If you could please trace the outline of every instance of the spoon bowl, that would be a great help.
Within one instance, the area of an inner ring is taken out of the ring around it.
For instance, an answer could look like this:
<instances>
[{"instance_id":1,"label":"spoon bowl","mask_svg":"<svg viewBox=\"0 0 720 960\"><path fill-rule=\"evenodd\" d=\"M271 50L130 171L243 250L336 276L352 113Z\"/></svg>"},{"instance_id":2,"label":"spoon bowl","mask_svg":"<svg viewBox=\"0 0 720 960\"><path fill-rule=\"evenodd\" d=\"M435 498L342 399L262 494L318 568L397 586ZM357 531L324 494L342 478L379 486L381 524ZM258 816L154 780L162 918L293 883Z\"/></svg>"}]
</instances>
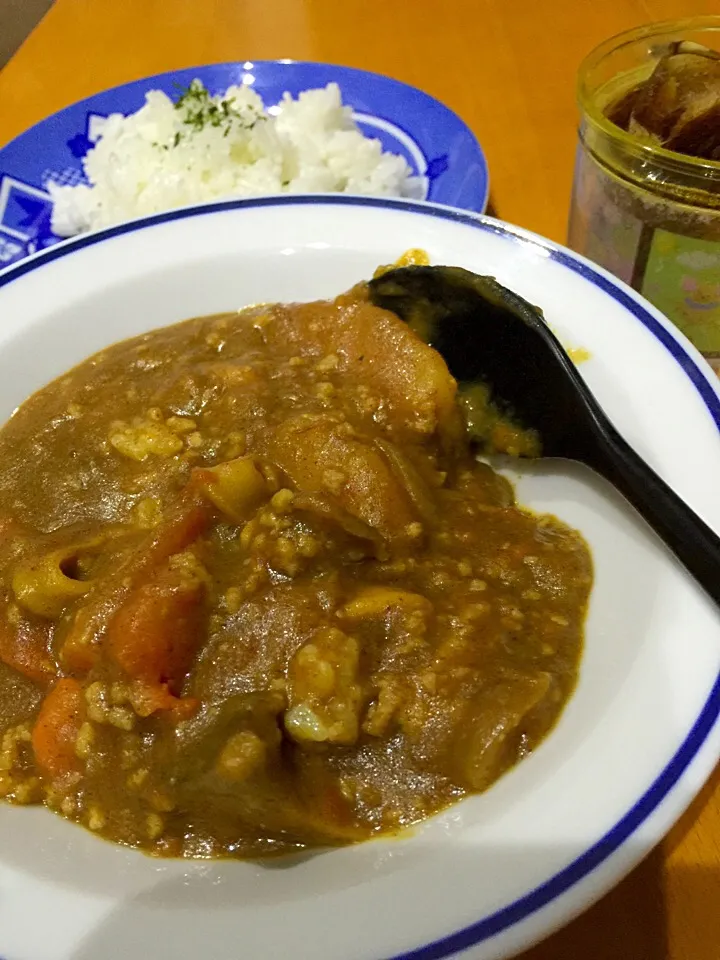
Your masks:
<instances>
[{"instance_id":1,"label":"spoon bowl","mask_svg":"<svg viewBox=\"0 0 720 960\"><path fill-rule=\"evenodd\" d=\"M487 386L491 401L539 437L541 456L560 457L584 463L610 481L640 513L716 603L720 604L720 539L642 459L619 434L583 380L568 355L538 309L491 277L481 276L460 268L441 266L410 266L389 271L370 281L370 297L375 304L398 314L444 357L461 390L478 383Z\"/></svg>"}]
</instances>

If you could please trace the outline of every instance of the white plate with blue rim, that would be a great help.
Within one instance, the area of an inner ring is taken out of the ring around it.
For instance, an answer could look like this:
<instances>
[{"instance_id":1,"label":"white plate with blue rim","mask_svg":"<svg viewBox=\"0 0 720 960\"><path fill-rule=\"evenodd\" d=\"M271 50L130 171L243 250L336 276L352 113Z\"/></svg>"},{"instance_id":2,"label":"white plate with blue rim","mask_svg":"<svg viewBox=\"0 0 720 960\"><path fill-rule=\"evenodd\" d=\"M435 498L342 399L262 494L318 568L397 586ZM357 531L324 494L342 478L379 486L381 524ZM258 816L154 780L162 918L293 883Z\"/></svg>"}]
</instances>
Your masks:
<instances>
[{"instance_id":1,"label":"white plate with blue rim","mask_svg":"<svg viewBox=\"0 0 720 960\"><path fill-rule=\"evenodd\" d=\"M211 95L222 93L233 85L250 85L271 109L287 91L294 97L303 91L338 83L344 104L352 108L355 121L364 135L380 140L383 150L403 157L418 180L413 185L417 198L479 212L485 211L489 193L488 169L483 151L471 130L450 109L424 92L386 76L357 69L318 63L283 60L213 64L167 72L110 89L73 104L35 125L0 149L0 268L59 241L51 225L52 205L48 184L76 186L88 182L82 161L101 135L103 123L110 114L133 114L143 105L147 92L160 89L176 102L195 79L200 80Z\"/></svg>"},{"instance_id":2,"label":"white plate with blue rim","mask_svg":"<svg viewBox=\"0 0 720 960\"><path fill-rule=\"evenodd\" d=\"M609 889L656 844L701 787L720 756L720 617L717 610L614 491L586 470L563 462L520 467L516 477L521 502L554 513L584 533L593 553L595 573L580 680L556 728L537 749L484 794L464 800L400 839L382 839L280 865L159 860L109 844L44 810L0 805L0 955L7 960L110 960L163 954L179 960L272 960L435 960L460 954L482 960L510 957L566 922ZM716 529L720 529L717 478L720 467L720 394L717 381L692 346L654 308L608 273L555 244L493 220L423 203L331 196L255 199L180 210L92 234L39 253L0 274L0 417L5 419L27 395L89 354L119 339L195 315L231 310L249 303L333 296L410 247L425 247L433 262L456 264L495 277L544 309L548 320L565 342L590 352L580 370L618 428L658 472Z\"/></svg>"}]
</instances>

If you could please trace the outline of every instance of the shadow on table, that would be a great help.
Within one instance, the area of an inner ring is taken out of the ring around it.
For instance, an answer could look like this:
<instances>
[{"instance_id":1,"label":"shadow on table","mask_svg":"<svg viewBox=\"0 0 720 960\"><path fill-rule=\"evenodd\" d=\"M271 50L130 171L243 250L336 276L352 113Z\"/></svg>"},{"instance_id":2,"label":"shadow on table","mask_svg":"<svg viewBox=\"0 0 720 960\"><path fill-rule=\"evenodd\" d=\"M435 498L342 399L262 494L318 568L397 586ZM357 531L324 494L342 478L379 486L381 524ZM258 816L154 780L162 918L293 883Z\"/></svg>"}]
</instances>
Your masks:
<instances>
[{"instance_id":1,"label":"shadow on table","mask_svg":"<svg viewBox=\"0 0 720 960\"><path fill-rule=\"evenodd\" d=\"M499 218L499 214L491 191L488 201L485 212L487 215L495 218Z\"/></svg>"},{"instance_id":2,"label":"shadow on table","mask_svg":"<svg viewBox=\"0 0 720 960\"><path fill-rule=\"evenodd\" d=\"M50 8L53 0L0 0L0 68L2 68L31 31Z\"/></svg>"},{"instance_id":3,"label":"shadow on table","mask_svg":"<svg viewBox=\"0 0 720 960\"><path fill-rule=\"evenodd\" d=\"M710 803L718 804L720 797L720 766L671 832L662 846L653 851L624 881L580 917L541 944L519 955L516 960L718 960L720 953L720 848L715 848L717 865L711 867L683 865L673 854L681 843L692 840L701 812ZM673 916L680 918L673 951L668 921L668 898L672 903Z\"/></svg>"},{"instance_id":4,"label":"shadow on table","mask_svg":"<svg viewBox=\"0 0 720 960\"><path fill-rule=\"evenodd\" d=\"M538 946L519 955L518 960L669 960L667 931L662 878L663 860L661 850L657 849L618 886L594 906L569 925ZM711 960L707 958L695 957L691 960Z\"/></svg>"}]
</instances>

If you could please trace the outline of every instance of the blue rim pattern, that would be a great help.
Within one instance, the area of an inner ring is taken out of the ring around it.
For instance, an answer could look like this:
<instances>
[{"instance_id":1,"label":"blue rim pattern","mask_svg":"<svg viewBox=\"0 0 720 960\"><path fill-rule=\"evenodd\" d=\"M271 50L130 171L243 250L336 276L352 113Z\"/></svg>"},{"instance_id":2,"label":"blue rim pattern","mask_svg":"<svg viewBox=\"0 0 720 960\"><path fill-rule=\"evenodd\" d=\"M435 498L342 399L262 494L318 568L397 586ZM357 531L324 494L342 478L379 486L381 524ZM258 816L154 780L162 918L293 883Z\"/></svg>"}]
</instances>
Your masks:
<instances>
[{"instance_id":1,"label":"blue rim pattern","mask_svg":"<svg viewBox=\"0 0 720 960\"><path fill-rule=\"evenodd\" d=\"M384 150L403 157L417 178L413 197L473 211L484 211L490 194L487 161L475 135L455 112L424 91L387 76L349 67L305 61L282 60L232 62L201 65L161 73L103 91L53 113L0 148L0 268L18 262L27 256L56 244L61 239L52 232L52 203L48 184L76 186L87 181L83 165L85 156L98 140L100 125L110 114L131 114L141 108L149 90L161 90L173 100L195 79L200 79L211 93L219 93L236 84L258 92L271 110L287 90L295 97L305 90L325 87L330 81L339 84L344 103L352 108L356 122L364 134L380 141Z\"/></svg>"},{"instance_id":2,"label":"blue rim pattern","mask_svg":"<svg viewBox=\"0 0 720 960\"><path fill-rule=\"evenodd\" d=\"M649 312L615 282L551 242L528 236L496 221L426 203L367 197L315 195L306 196L269 197L223 202L167 212L139 221L123 224L61 244L0 272L0 288L52 261L109 238L171 221L236 209L270 206L321 205L361 206L406 211L456 222L539 249L551 259L578 274L621 304L660 341L691 381L720 431L720 400L701 369L670 332ZM688 735L671 760L645 793L615 826L576 860L527 894L503 908L452 934L386 960L440 960L485 941L527 918L567 891L608 859L659 806L678 782L701 748L720 716L720 678L718 674L704 706Z\"/></svg>"}]
</instances>

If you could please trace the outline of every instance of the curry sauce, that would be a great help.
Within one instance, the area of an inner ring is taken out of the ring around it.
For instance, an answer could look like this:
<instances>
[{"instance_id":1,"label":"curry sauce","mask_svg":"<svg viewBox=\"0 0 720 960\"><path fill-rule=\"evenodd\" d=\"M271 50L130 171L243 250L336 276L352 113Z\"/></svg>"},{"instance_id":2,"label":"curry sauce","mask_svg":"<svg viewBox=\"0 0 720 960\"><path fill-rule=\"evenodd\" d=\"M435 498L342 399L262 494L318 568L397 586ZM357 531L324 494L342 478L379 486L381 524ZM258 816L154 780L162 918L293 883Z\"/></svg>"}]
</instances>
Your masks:
<instances>
[{"instance_id":1,"label":"curry sauce","mask_svg":"<svg viewBox=\"0 0 720 960\"><path fill-rule=\"evenodd\" d=\"M483 790L536 746L556 721L575 684L592 573L589 551L581 536L554 518L518 508L509 482L472 454L454 381L441 358L394 315L370 305L362 286L333 302L267 306L189 321L110 347L31 397L0 432L0 796L14 803L40 803L110 839L161 855L194 857L267 855L304 847L350 843L417 822L468 794Z\"/></svg>"}]
</instances>

